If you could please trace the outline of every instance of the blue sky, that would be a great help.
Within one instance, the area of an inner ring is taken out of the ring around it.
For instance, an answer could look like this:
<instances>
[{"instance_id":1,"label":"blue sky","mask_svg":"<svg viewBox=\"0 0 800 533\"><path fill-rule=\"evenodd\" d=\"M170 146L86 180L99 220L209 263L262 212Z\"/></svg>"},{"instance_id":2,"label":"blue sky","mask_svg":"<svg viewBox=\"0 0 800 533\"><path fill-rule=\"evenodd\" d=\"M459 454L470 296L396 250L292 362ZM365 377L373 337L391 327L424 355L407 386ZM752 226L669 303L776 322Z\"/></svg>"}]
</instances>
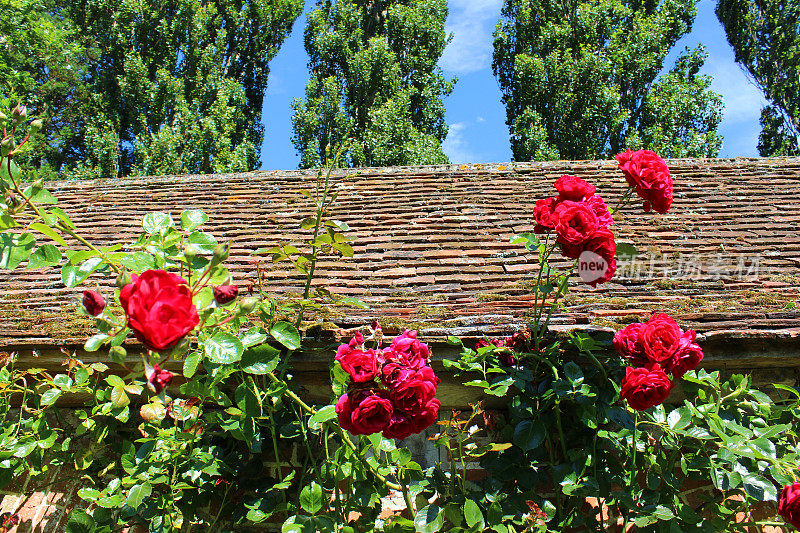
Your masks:
<instances>
[{"instance_id":1,"label":"blue sky","mask_svg":"<svg viewBox=\"0 0 800 533\"><path fill-rule=\"evenodd\" d=\"M455 35L439 62L448 77L459 77L454 91L445 101L450 130L443 149L454 163L482 163L511 161L511 157L504 109L500 101L500 92L491 70L492 32L499 16L502 0L450 0L447 30ZM706 46L709 56L702 71L714 77L713 89L721 94L725 103L724 117L720 130L724 138L721 157L756 156L760 113L764 100L760 90L752 84L735 62L721 26L714 13L715 1L701 0L692 33L681 40L664 63L668 69L681 49L687 46L694 47L700 42ZM307 56L303 48L303 32L306 18L304 14L297 20L293 31L272 63L263 112L263 120L266 130L261 156L263 170L292 169L297 167L299 159L291 142L291 101L303 96L308 77ZM313 6L313 0L307 0L307 10Z\"/></svg>"}]
</instances>

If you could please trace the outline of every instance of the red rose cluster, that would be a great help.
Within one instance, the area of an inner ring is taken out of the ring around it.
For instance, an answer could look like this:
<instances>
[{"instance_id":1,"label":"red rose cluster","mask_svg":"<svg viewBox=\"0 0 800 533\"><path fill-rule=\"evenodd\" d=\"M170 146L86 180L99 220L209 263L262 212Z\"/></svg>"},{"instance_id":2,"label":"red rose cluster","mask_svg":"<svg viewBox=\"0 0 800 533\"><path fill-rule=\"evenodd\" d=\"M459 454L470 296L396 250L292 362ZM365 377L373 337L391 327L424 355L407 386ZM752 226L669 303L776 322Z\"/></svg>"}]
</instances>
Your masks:
<instances>
[{"instance_id":1,"label":"red rose cluster","mask_svg":"<svg viewBox=\"0 0 800 533\"><path fill-rule=\"evenodd\" d=\"M563 255L572 259L577 259L585 252L593 252L601 263L601 270L586 280L593 287L610 279L616 271L616 247L614 235L608 228L614 221L603 199L595 195L596 187L575 176L563 175L556 181L555 186L559 194L554 197L538 200L534 209L534 214L536 221L535 233L545 233L551 230L555 230Z\"/></svg>"},{"instance_id":2,"label":"red rose cluster","mask_svg":"<svg viewBox=\"0 0 800 533\"><path fill-rule=\"evenodd\" d=\"M634 323L617 332L613 340L617 352L631 363L621 384L621 397L627 400L630 406L637 410L643 410L662 403L669 395L674 385L666 373L671 373L674 378L678 378L696 367L703 358L702 348L696 343L696 332L691 330L684 332L670 316L663 314L654 314L647 323Z\"/></svg>"},{"instance_id":3,"label":"red rose cluster","mask_svg":"<svg viewBox=\"0 0 800 533\"><path fill-rule=\"evenodd\" d=\"M659 213L667 213L673 201L673 182L666 162L651 150L639 150L634 152L628 150L615 156L628 184L635 189L637 193L644 201L644 211L648 212L652 209Z\"/></svg>"},{"instance_id":4,"label":"red rose cluster","mask_svg":"<svg viewBox=\"0 0 800 533\"><path fill-rule=\"evenodd\" d=\"M436 421L440 405L440 401L434 398L439 380L428 363L430 353L427 345L416 339L416 331L407 330L393 340L389 347L382 349L364 349L364 336L358 332L349 343L340 346L335 358L352 379L352 383L347 393L341 396L335 407L341 427L355 434L369 434L381 432L385 438L403 439L414 433L419 433Z\"/></svg>"},{"instance_id":5,"label":"red rose cluster","mask_svg":"<svg viewBox=\"0 0 800 533\"><path fill-rule=\"evenodd\" d=\"M794 483L783 487L778 499L778 512L785 520L796 528L800 529L800 483Z\"/></svg>"}]
</instances>

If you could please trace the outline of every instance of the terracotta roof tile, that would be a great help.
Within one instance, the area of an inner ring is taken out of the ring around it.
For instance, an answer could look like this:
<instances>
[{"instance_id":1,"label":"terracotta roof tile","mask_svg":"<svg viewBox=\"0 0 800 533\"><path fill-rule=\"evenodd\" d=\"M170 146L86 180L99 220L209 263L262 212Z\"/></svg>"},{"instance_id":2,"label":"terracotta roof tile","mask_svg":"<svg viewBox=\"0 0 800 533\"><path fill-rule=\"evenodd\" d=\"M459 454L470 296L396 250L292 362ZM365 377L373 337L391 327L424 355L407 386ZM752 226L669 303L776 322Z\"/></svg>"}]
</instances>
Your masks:
<instances>
[{"instance_id":1,"label":"terracotta roof tile","mask_svg":"<svg viewBox=\"0 0 800 533\"><path fill-rule=\"evenodd\" d=\"M318 265L316 284L342 295L356 296L370 305L371 309L345 309L339 318L325 318L343 326L361 325L379 317L388 328L417 327L430 337L506 332L526 322L531 312L535 255L508 241L512 235L534 228L530 216L536 199L554 195L553 183L561 173L575 174L597 185L599 193L613 206L625 185L613 161L586 161L388 168L337 172L335 179L339 196L329 217L349 223L356 253L354 259L324 258ZM713 339L724 332L728 336L795 338L800 330L800 311L789 307L800 302L800 158L668 161L675 181L675 204L667 215L644 215L638 205L626 208L613 228L620 241L636 243L642 255L621 265L619 277L595 289L578 283L567 299L567 307L554 319L554 325L586 324L617 327L661 308ZM99 245L130 244L140 230L141 218L150 211L169 211L176 219L182 209L204 209L211 218L207 230L219 238L234 239L230 265L237 283L244 284L255 276L250 251L284 242L298 243L306 234L297 226L310 212L310 204L298 192L312 187L316 173L300 171L258 172L228 175L184 176L51 183L50 188L83 233ZM75 312L79 290L62 287L58 269L0 273L0 346L53 345L80 339L88 320L63 320ZM302 291L302 279L285 264L270 265L264 277L268 291L285 296ZM98 274L89 283L104 283Z\"/></svg>"}]
</instances>

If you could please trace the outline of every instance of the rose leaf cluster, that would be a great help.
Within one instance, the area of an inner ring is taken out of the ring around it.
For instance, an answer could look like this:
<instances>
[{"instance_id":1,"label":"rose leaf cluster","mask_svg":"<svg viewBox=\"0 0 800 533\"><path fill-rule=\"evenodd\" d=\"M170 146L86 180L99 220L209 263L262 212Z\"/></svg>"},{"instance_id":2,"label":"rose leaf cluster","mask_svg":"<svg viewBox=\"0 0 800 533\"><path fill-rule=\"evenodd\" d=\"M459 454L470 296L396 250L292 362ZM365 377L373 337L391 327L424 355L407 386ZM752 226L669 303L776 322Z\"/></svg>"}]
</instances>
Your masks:
<instances>
[{"instance_id":1,"label":"rose leaf cluster","mask_svg":"<svg viewBox=\"0 0 800 533\"><path fill-rule=\"evenodd\" d=\"M414 433L419 433L436 421L440 405L435 396L439 381L429 364L430 353L428 346L417 339L416 331L407 330L402 334L394 338L390 346L382 349L365 349L363 336L358 332L348 344L340 345L335 358L352 380L346 393L340 397L335 407L339 422L342 428L354 434L371 434L381 432L385 438L403 439Z\"/></svg>"},{"instance_id":2,"label":"rose leaf cluster","mask_svg":"<svg viewBox=\"0 0 800 533\"><path fill-rule=\"evenodd\" d=\"M660 404L668 397L674 385L667 374L672 374L673 378L681 378L687 371L695 369L703 358L702 348L696 343L696 332L692 330L683 331L673 318L665 314L655 314L645 323L634 323L617 332L613 340L613 344L619 355L624 358L632 365L627 368L621 386L621 395L635 410L643 410Z\"/></svg>"}]
</instances>

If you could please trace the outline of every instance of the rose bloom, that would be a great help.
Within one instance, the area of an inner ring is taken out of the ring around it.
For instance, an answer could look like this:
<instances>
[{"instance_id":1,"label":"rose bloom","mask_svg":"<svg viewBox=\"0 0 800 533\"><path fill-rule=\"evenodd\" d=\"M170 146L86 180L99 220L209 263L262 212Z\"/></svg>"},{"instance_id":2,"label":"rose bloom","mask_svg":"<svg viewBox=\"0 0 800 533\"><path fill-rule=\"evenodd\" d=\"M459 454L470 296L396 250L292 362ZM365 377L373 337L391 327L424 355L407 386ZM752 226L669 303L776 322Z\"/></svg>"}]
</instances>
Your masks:
<instances>
[{"instance_id":1,"label":"rose bloom","mask_svg":"<svg viewBox=\"0 0 800 533\"><path fill-rule=\"evenodd\" d=\"M427 364L430 354L427 344L420 342L417 338L417 332L413 330L405 330L402 334L394 338L389 348L383 351L383 356L386 361L396 361L418 370Z\"/></svg>"},{"instance_id":2,"label":"rose bloom","mask_svg":"<svg viewBox=\"0 0 800 533\"><path fill-rule=\"evenodd\" d=\"M414 376L409 378L390 391L389 395L395 407L401 410L408 411L413 411L421 406L426 404L435 396L438 380L430 367L426 367L416 372Z\"/></svg>"},{"instance_id":3,"label":"rose bloom","mask_svg":"<svg viewBox=\"0 0 800 533\"><path fill-rule=\"evenodd\" d=\"M335 407L341 427L354 434L361 434L366 435L381 432L389 426L393 412L393 406L385 390L357 389L341 396Z\"/></svg>"},{"instance_id":4,"label":"rose bloom","mask_svg":"<svg viewBox=\"0 0 800 533\"><path fill-rule=\"evenodd\" d=\"M372 349L364 351L358 348L363 342L363 336L358 332L349 343L339 347L335 359L350 376L355 383L363 383L371 381L379 374L378 358L376 352Z\"/></svg>"},{"instance_id":5,"label":"rose bloom","mask_svg":"<svg viewBox=\"0 0 800 533\"><path fill-rule=\"evenodd\" d=\"M627 367L625 376L622 381L620 395L634 410L644 410L662 403L669 396L674 384L660 367L653 365L651 369L646 367L639 368Z\"/></svg>"},{"instance_id":6,"label":"rose bloom","mask_svg":"<svg viewBox=\"0 0 800 533\"><path fill-rule=\"evenodd\" d=\"M651 150L639 150L635 152L628 150L615 156L628 184L635 189L637 193L644 201L644 209L646 213L652 209L660 213L667 213L673 201L673 181L665 161Z\"/></svg>"},{"instance_id":7,"label":"rose bloom","mask_svg":"<svg viewBox=\"0 0 800 533\"><path fill-rule=\"evenodd\" d=\"M559 191L559 200L568 200L580 202L594 195L596 190L595 186L590 184L578 177L569 175L562 175L555 183L555 188Z\"/></svg>"},{"instance_id":8,"label":"rose bloom","mask_svg":"<svg viewBox=\"0 0 800 533\"><path fill-rule=\"evenodd\" d=\"M192 304L192 294L187 282L177 275L161 270L148 270L137 276L133 274L133 282L121 288L119 299L128 319L128 325L133 331L136 338L151 350L162 351L178 344L199 322L199 318L196 307Z\"/></svg>"},{"instance_id":9,"label":"rose bloom","mask_svg":"<svg viewBox=\"0 0 800 533\"><path fill-rule=\"evenodd\" d=\"M389 425L382 433L383 437L397 439L405 439L413 433L413 427L411 419L409 415L402 411L395 409L392 414L391 420Z\"/></svg>"},{"instance_id":10,"label":"rose bloom","mask_svg":"<svg viewBox=\"0 0 800 533\"><path fill-rule=\"evenodd\" d=\"M692 330L688 330L682 334L679 346L673 356L665 362L664 367L667 372L671 372L674 377L682 377L687 371L695 369L702 360L704 356L702 348L694 342L696 338L696 332Z\"/></svg>"},{"instance_id":11,"label":"rose bloom","mask_svg":"<svg viewBox=\"0 0 800 533\"><path fill-rule=\"evenodd\" d=\"M611 279L617 270L616 255L616 246L613 233L605 228L601 228L586 242L582 245L583 251L587 251L595 253L605 261L606 269L601 277L587 282L590 286L594 287L598 284L604 283Z\"/></svg>"},{"instance_id":12,"label":"rose bloom","mask_svg":"<svg viewBox=\"0 0 800 533\"><path fill-rule=\"evenodd\" d=\"M682 346L685 341L683 332L676 322L668 315L662 313L653 315L643 327L641 340L645 353L651 361L662 364L671 359L676 352L678 348Z\"/></svg>"},{"instance_id":13,"label":"rose bloom","mask_svg":"<svg viewBox=\"0 0 800 533\"><path fill-rule=\"evenodd\" d=\"M382 365L381 370L381 380L387 387L394 388L411 378L415 376L416 372L414 369L396 362L389 362Z\"/></svg>"},{"instance_id":14,"label":"rose bloom","mask_svg":"<svg viewBox=\"0 0 800 533\"><path fill-rule=\"evenodd\" d=\"M778 513L786 521L796 528L800 529L800 483L794 483L783 487L778 499Z\"/></svg>"},{"instance_id":15,"label":"rose bloom","mask_svg":"<svg viewBox=\"0 0 800 533\"><path fill-rule=\"evenodd\" d=\"M159 393L170 384L174 376L171 372L160 368L159 364L155 364L152 368L146 367L145 374L150 389L157 394Z\"/></svg>"},{"instance_id":16,"label":"rose bloom","mask_svg":"<svg viewBox=\"0 0 800 533\"><path fill-rule=\"evenodd\" d=\"M537 200L534 210L534 218L537 224L534 229L534 233L541 234L546 232L555 228L557 221L557 217L555 214L555 209L559 199L556 197L549 198Z\"/></svg>"},{"instance_id":17,"label":"rose bloom","mask_svg":"<svg viewBox=\"0 0 800 533\"><path fill-rule=\"evenodd\" d=\"M650 362L644 350L644 347L641 342L641 334L644 327L643 323L633 323L618 331L615 335L613 340L613 344L618 354L622 357L627 359L635 367L640 367L647 366Z\"/></svg>"},{"instance_id":18,"label":"rose bloom","mask_svg":"<svg viewBox=\"0 0 800 533\"><path fill-rule=\"evenodd\" d=\"M597 231L600 226L599 221L593 209L583 202L564 201L556 207L556 214L558 218L555 229L558 234L558 242L564 245L580 245L587 241Z\"/></svg>"},{"instance_id":19,"label":"rose bloom","mask_svg":"<svg viewBox=\"0 0 800 533\"><path fill-rule=\"evenodd\" d=\"M412 432L418 433L426 429L437 420L439 410L441 405L438 399L433 398L423 405L412 411L411 416Z\"/></svg>"},{"instance_id":20,"label":"rose bloom","mask_svg":"<svg viewBox=\"0 0 800 533\"><path fill-rule=\"evenodd\" d=\"M602 198L598 196L593 196L584 202L594 212L598 219L598 223L600 227L607 227L613 224L613 218Z\"/></svg>"},{"instance_id":21,"label":"rose bloom","mask_svg":"<svg viewBox=\"0 0 800 533\"><path fill-rule=\"evenodd\" d=\"M89 290L83 292L82 304L87 313L92 316L98 316L103 313L106 305L105 299L96 291L87 291Z\"/></svg>"}]
</instances>

